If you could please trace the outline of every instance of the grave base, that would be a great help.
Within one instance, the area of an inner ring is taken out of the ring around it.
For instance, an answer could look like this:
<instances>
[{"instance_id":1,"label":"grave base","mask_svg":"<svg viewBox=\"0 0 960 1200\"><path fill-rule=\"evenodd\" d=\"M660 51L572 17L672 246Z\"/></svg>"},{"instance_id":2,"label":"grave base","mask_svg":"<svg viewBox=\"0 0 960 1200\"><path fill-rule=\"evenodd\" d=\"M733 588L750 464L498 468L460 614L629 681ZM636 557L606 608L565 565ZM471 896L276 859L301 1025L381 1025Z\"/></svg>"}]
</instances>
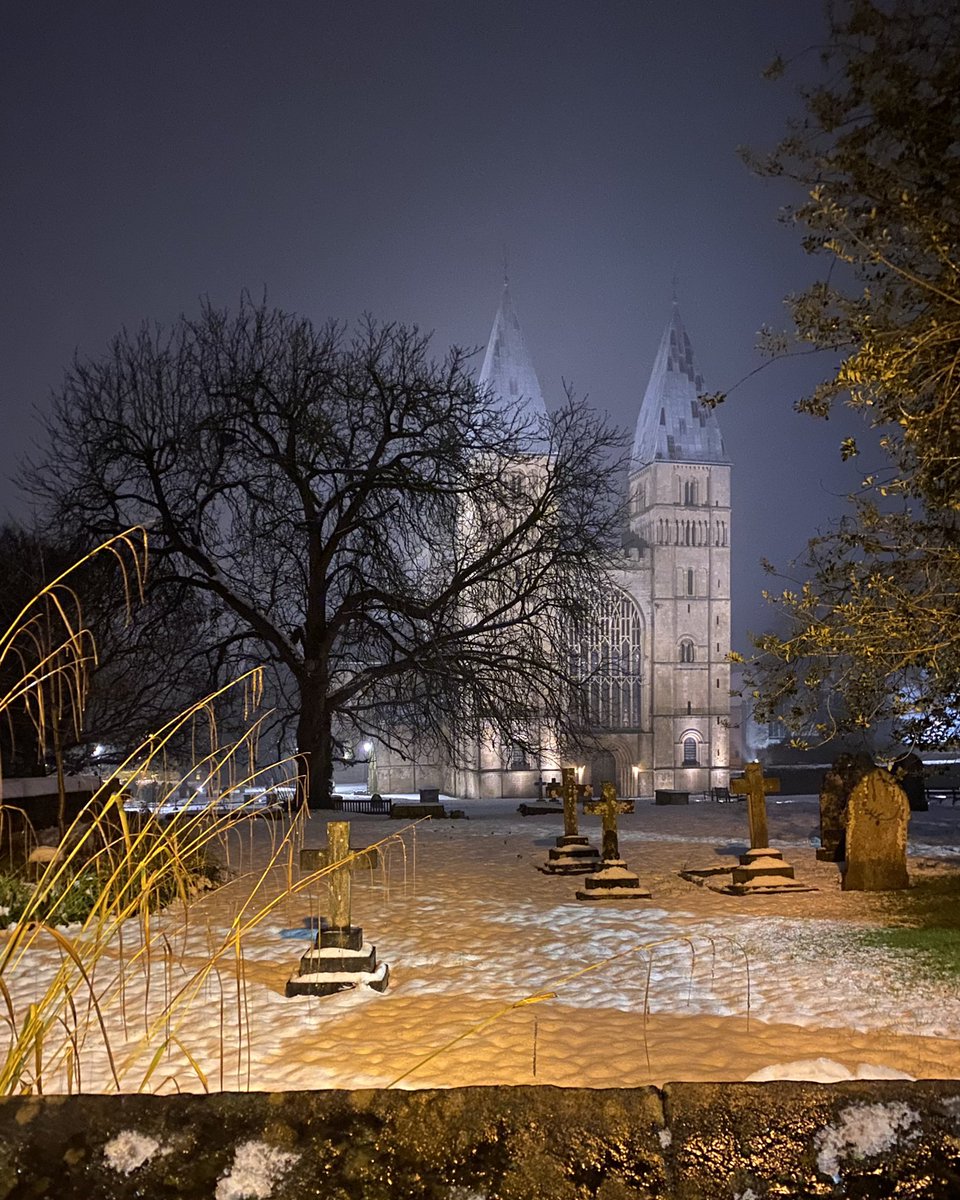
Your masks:
<instances>
[{"instance_id":1,"label":"grave base","mask_svg":"<svg viewBox=\"0 0 960 1200\"><path fill-rule=\"evenodd\" d=\"M591 845L586 837L578 835L564 835L556 839L556 846L548 851L548 860L538 868L542 873L567 875L572 874L585 874L594 870L600 866L602 861L596 849Z\"/></svg>"},{"instance_id":2,"label":"grave base","mask_svg":"<svg viewBox=\"0 0 960 1200\"><path fill-rule=\"evenodd\" d=\"M787 892L802 892L819 890L794 879L794 867L785 861L781 851L770 847L752 849L740 857L740 866L733 869L731 882L721 887L708 884L716 890L726 894L737 895L775 894Z\"/></svg>"},{"instance_id":3,"label":"grave base","mask_svg":"<svg viewBox=\"0 0 960 1200\"><path fill-rule=\"evenodd\" d=\"M551 815L562 814L563 810L562 806L551 805L534 803L534 804L521 803L517 810L524 817L532 815Z\"/></svg>"},{"instance_id":4,"label":"grave base","mask_svg":"<svg viewBox=\"0 0 960 1200\"><path fill-rule=\"evenodd\" d=\"M443 804L439 803L418 802L402 803L394 802L391 808L390 816L392 819L415 820L425 817L438 818L446 818L448 814Z\"/></svg>"},{"instance_id":5,"label":"grave base","mask_svg":"<svg viewBox=\"0 0 960 1200\"><path fill-rule=\"evenodd\" d=\"M679 877L702 886L708 879L732 875L733 867L729 865L712 865L701 867L688 867L678 872Z\"/></svg>"},{"instance_id":6,"label":"grave base","mask_svg":"<svg viewBox=\"0 0 960 1200\"><path fill-rule=\"evenodd\" d=\"M389 980L388 964L377 965L375 947L363 941L362 928L357 926L339 927L325 927L323 922L315 945L301 956L297 974L288 979L285 989L285 996L310 995L323 996L354 988L362 984L378 992L386 991Z\"/></svg>"},{"instance_id":7,"label":"grave base","mask_svg":"<svg viewBox=\"0 0 960 1200\"><path fill-rule=\"evenodd\" d=\"M628 869L623 859L605 860L600 870L585 877L583 881L583 890L576 891L576 899L583 901L604 901L631 902L650 899L652 893L641 887L639 877Z\"/></svg>"}]
</instances>

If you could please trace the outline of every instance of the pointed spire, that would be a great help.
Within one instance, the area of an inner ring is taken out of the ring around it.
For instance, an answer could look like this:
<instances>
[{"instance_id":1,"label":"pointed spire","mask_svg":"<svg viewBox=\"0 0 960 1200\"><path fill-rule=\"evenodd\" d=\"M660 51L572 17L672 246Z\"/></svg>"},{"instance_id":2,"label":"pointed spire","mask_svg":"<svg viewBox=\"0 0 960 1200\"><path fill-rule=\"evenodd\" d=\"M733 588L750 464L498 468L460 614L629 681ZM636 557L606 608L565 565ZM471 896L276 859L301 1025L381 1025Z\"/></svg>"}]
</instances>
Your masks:
<instances>
[{"instance_id":1,"label":"pointed spire","mask_svg":"<svg viewBox=\"0 0 960 1200\"><path fill-rule=\"evenodd\" d=\"M703 382L695 367L691 344L680 317L679 306L674 297L671 319L666 327L640 409L637 424L631 464L634 469L655 461L727 462L720 427L714 412L700 403L698 396L703 390Z\"/></svg>"},{"instance_id":2,"label":"pointed spire","mask_svg":"<svg viewBox=\"0 0 960 1200\"><path fill-rule=\"evenodd\" d=\"M508 283L505 277L500 305L493 326L478 380L479 386L489 388L501 401L506 411L522 408L526 416L546 420L547 413L538 379L530 357L510 294Z\"/></svg>"}]
</instances>

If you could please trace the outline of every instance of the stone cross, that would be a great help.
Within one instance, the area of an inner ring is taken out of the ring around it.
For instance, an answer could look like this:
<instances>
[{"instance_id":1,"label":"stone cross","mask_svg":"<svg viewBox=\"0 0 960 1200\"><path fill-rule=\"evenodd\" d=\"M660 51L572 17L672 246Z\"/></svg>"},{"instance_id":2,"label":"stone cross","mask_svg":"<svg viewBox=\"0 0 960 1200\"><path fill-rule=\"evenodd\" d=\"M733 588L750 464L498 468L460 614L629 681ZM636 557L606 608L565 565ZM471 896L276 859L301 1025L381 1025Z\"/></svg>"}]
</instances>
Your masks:
<instances>
[{"instance_id":1,"label":"stone cross","mask_svg":"<svg viewBox=\"0 0 960 1200\"><path fill-rule=\"evenodd\" d=\"M632 801L618 799L615 784L604 781L601 786L601 799L587 801L584 806L585 813L600 814L602 818L602 857L604 861L619 860L620 856L619 852L617 822L617 815L635 811Z\"/></svg>"},{"instance_id":2,"label":"stone cross","mask_svg":"<svg viewBox=\"0 0 960 1200\"><path fill-rule=\"evenodd\" d=\"M327 848L302 848L300 856L300 865L303 870L316 871L326 867L334 868L327 875L331 907L330 926L335 929L348 929L351 923L351 871L359 867L373 868L379 864L379 851L375 846L357 850L350 847L349 840L350 823L345 821L327 822Z\"/></svg>"},{"instance_id":3,"label":"stone cross","mask_svg":"<svg viewBox=\"0 0 960 1200\"><path fill-rule=\"evenodd\" d=\"M564 836L569 837L574 837L578 835L577 797L577 789L575 768L565 766L561 771L563 800Z\"/></svg>"},{"instance_id":4,"label":"stone cross","mask_svg":"<svg viewBox=\"0 0 960 1200\"><path fill-rule=\"evenodd\" d=\"M730 781L730 791L736 794L745 795L747 800L751 849L766 847L769 843L765 799L766 794L780 791L780 780L773 778L764 778L761 764L757 762L750 762L745 766L745 779Z\"/></svg>"}]
</instances>

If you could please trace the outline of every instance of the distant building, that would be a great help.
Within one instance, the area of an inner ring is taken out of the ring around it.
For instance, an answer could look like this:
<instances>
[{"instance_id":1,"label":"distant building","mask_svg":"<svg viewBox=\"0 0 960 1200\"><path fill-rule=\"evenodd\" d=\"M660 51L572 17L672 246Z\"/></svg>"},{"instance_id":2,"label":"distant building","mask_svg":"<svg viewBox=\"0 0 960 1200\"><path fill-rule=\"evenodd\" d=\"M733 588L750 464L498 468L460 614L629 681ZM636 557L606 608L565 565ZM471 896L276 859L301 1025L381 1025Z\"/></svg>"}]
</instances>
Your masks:
<instances>
[{"instance_id":1,"label":"distant building","mask_svg":"<svg viewBox=\"0 0 960 1200\"><path fill-rule=\"evenodd\" d=\"M583 782L615 781L622 795L650 795L656 788L698 792L728 784L730 764L730 468L716 415L697 399L703 385L695 367L690 343L675 302L640 406L627 483L628 516L622 554L613 574L613 585L595 594L592 621L572 647L584 674L583 722L590 735L578 760ZM431 786L461 797L535 796L537 780L559 774L558 756L546 753L535 763L513 748L489 744L465 747L458 763L402 762L385 750L377 752L381 790L404 793ZM545 415L544 399L506 283L478 380L508 402Z\"/></svg>"}]
</instances>

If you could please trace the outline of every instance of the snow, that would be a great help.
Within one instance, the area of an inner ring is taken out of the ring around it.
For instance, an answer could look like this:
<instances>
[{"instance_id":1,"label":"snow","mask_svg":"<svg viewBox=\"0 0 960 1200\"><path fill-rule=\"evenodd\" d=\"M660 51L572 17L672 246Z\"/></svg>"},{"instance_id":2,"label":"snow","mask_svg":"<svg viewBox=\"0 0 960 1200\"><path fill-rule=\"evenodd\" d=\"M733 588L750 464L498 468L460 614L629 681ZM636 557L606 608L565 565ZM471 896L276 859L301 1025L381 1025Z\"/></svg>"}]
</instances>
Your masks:
<instances>
[{"instance_id":1,"label":"snow","mask_svg":"<svg viewBox=\"0 0 960 1200\"><path fill-rule=\"evenodd\" d=\"M814 1144L818 1152L817 1162L818 1170L838 1183L841 1177L841 1160L849 1158L860 1160L884 1152L896 1144L902 1133L906 1142L917 1135L908 1131L920 1120L920 1114L904 1103L899 1101L890 1103L856 1104L841 1110L837 1124L827 1126L816 1134Z\"/></svg>"},{"instance_id":2,"label":"snow","mask_svg":"<svg viewBox=\"0 0 960 1200\"><path fill-rule=\"evenodd\" d=\"M118 1173L128 1175L154 1157L160 1149L160 1143L153 1137L131 1130L124 1130L104 1145L104 1156L108 1167Z\"/></svg>"},{"instance_id":3,"label":"snow","mask_svg":"<svg viewBox=\"0 0 960 1200\"><path fill-rule=\"evenodd\" d=\"M272 1195L274 1186L282 1176L298 1159L299 1155L283 1151L259 1141L249 1141L237 1147L232 1165L225 1176L219 1181L215 1193L216 1200L267 1200Z\"/></svg>"},{"instance_id":4,"label":"snow","mask_svg":"<svg viewBox=\"0 0 960 1200\"><path fill-rule=\"evenodd\" d=\"M231 868L246 854L243 877L194 901L187 922L177 906L150 918L157 942L149 963L136 955L140 934L135 923L97 966L95 989L124 1091L138 1091L164 1032L172 1037L149 1079L147 1091L203 1090L194 1060L211 1090L457 1086L530 1083L599 1087L778 1077L804 1068L806 1078L871 1077L960 1078L960 996L954 985L917 976L906 957L863 943L861 932L898 921L900 895L841 892L837 865L817 862L810 836L819 828L816 800L782 800L767 805L771 841L789 857L799 880L820 890L774 895L727 896L678 877L688 863L734 863L748 840L744 805L638 806L619 820L621 857L653 899L595 904L574 899L584 877L544 875L538 869L563 828L558 816L520 817L516 800L458 802L470 820L409 823L369 816L351 818L352 845L383 841L383 868L353 874L353 920L391 974L384 994L362 987L325 997L283 995L307 943L293 937L327 913L325 887L285 897L286 863L267 874L267 897L278 905L245 939L241 962L230 948L202 980L196 974L247 911L248 880L260 878L280 822L259 822L233 844ZM957 875L960 811L949 808L914 814L910 830L924 854L907 862L913 878ZM61 951L49 935L4 972L17 1024L62 966ZM80 1084L85 1091L114 1091L97 1021L84 1019L90 1008L78 994ZM51 1060L44 1070L44 1091L68 1090L67 1071ZM325 813L309 822L306 845L325 843ZM162 1020L163 1004L181 993L194 998ZM600 819L583 816L580 831L598 840Z\"/></svg>"},{"instance_id":5,"label":"snow","mask_svg":"<svg viewBox=\"0 0 960 1200\"><path fill-rule=\"evenodd\" d=\"M775 1080L809 1081L827 1083L862 1079L893 1079L912 1080L913 1076L894 1068L859 1062L853 1070L836 1061L825 1057L815 1059L805 1059L792 1062L772 1064L757 1071L746 1078L745 1082L763 1082Z\"/></svg>"}]
</instances>

